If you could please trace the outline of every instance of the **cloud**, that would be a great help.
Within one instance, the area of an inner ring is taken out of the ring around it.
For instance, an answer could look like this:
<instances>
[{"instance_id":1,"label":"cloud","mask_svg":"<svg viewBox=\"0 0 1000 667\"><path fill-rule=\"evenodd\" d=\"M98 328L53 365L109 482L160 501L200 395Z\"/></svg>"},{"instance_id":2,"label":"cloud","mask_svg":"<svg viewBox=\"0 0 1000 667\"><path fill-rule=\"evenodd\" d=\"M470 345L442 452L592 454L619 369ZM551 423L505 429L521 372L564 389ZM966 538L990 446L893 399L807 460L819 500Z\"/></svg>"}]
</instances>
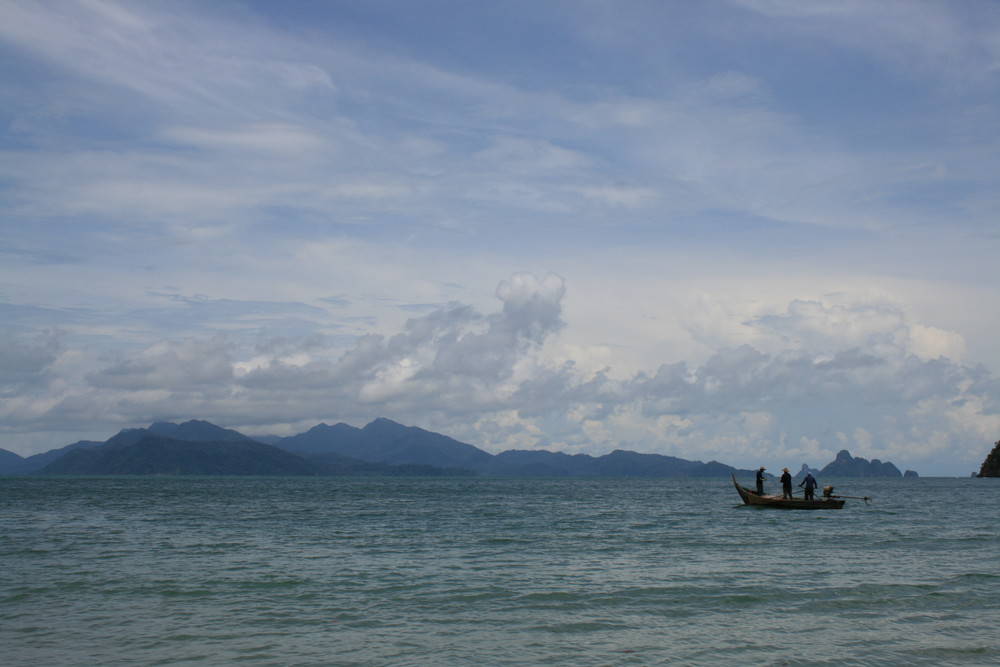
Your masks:
<instances>
[{"instance_id":1,"label":"cloud","mask_svg":"<svg viewBox=\"0 0 1000 667\"><path fill-rule=\"evenodd\" d=\"M138 353L130 356L89 377L90 384L97 388L127 390L193 390L206 385L225 385L232 377L232 358L229 353L225 335L218 334L208 341L161 341Z\"/></svg>"},{"instance_id":2,"label":"cloud","mask_svg":"<svg viewBox=\"0 0 1000 667\"><path fill-rule=\"evenodd\" d=\"M239 155L251 155L258 153L271 157L283 153L291 153L297 158L301 158L304 153L310 151L320 152L326 148L323 138L307 129L290 124L272 123L251 123L240 126L212 129L201 127L175 127L165 128L160 135L163 140L202 149L214 149L233 152Z\"/></svg>"},{"instance_id":3,"label":"cloud","mask_svg":"<svg viewBox=\"0 0 1000 667\"><path fill-rule=\"evenodd\" d=\"M488 4L449 18L447 31L423 12L377 16L331 3L292 9L284 4L56 3L11 1L0 4L6 123L0 165L3 196L0 301L8 336L2 427L19 436L29 428L141 425L152 416L204 417L232 425L291 430L331 415L357 423L382 414L494 448L548 446L580 451L616 445L722 460L769 451L821 462L827 449L846 444L863 452L935 454L983 438L992 426L991 375L974 364L996 359L996 233L996 12L989 3L807 3L751 1L718 4L538 5L512 16ZM522 270L493 292L481 279ZM470 45L467 36L499 21L503 28Z\"/></svg>"},{"instance_id":4,"label":"cloud","mask_svg":"<svg viewBox=\"0 0 1000 667\"><path fill-rule=\"evenodd\" d=\"M898 355L914 355L925 360L946 357L961 363L966 344L960 335L909 321L905 313L895 305L884 303L854 303L849 306L836 304L828 305L820 301L796 300L789 304L787 312L761 316L742 324L750 329L781 341L786 346L820 352L849 345L857 349L878 348L883 356Z\"/></svg>"},{"instance_id":5,"label":"cloud","mask_svg":"<svg viewBox=\"0 0 1000 667\"><path fill-rule=\"evenodd\" d=\"M533 275L521 273L514 276L510 279L501 283L497 289L497 297L504 303L502 319L497 321L500 328L507 329L528 341L540 342L550 333L559 329L563 324L560 318L562 298L565 294L565 284L562 278L551 274L539 279Z\"/></svg>"},{"instance_id":6,"label":"cloud","mask_svg":"<svg viewBox=\"0 0 1000 667\"><path fill-rule=\"evenodd\" d=\"M972 466L980 440L998 425L997 380L983 370L968 369L942 356L920 357L925 327L891 304L826 305L820 300L791 302L783 312L745 320L769 343L720 349L700 365L676 362L616 380L607 371L553 358L548 351L566 326L561 314L566 285L562 278L521 273L501 282L495 293L502 307L489 315L457 302L410 320L393 336L363 335L339 353L324 337L270 339L248 349L220 334L207 339L164 340L110 362L84 376L88 386L52 386L36 395L31 413L40 422L87 425L100 410L106 419L136 426L163 416L212 419L253 432L294 429L336 419L360 424L381 415L438 430L487 448L542 447L599 454L620 447L750 466L766 451L771 460L820 465L845 446L857 455L915 466L948 454ZM55 352L39 345L23 375L39 380Z\"/></svg>"},{"instance_id":7,"label":"cloud","mask_svg":"<svg viewBox=\"0 0 1000 667\"><path fill-rule=\"evenodd\" d=\"M932 0L912 1L889 0L875 4L863 1L798 3L791 0L733 0L733 3L760 15L781 21L768 23L770 27L807 34L813 39L836 44L844 48L869 54L886 65L909 76L925 78L929 72L944 86L980 84L992 75L990 69L1000 55L1000 48L989 28L980 23L983 17L996 14L989 3L970 3L969 13L954 13L948 4Z\"/></svg>"},{"instance_id":8,"label":"cloud","mask_svg":"<svg viewBox=\"0 0 1000 667\"><path fill-rule=\"evenodd\" d=\"M168 6L139 6L103 1L77 3L12 2L3 4L0 35L23 50L76 73L95 83L136 94L181 113L212 111L242 117L253 116L258 106L240 104L267 91L274 100L290 93L305 93L312 89L331 90L336 89L328 74L315 64L298 60L294 54L304 52L293 39L281 39L281 56L270 57L251 48L278 40L278 34L247 21L221 20L210 12L201 13L195 21L186 11L172 11Z\"/></svg>"},{"instance_id":9,"label":"cloud","mask_svg":"<svg viewBox=\"0 0 1000 667\"><path fill-rule=\"evenodd\" d=\"M51 368L58 358L62 348L58 332L48 330L36 343L25 343L12 336L0 336L0 396L12 396L27 389L33 389L43 385L50 377Z\"/></svg>"},{"instance_id":10,"label":"cloud","mask_svg":"<svg viewBox=\"0 0 1000 667\"><path fill-rule=\"evenodd\" d=\"M169 5L134 6L103 2L62 5L7 3L1 36L21 55L41 60L71 83L53 89L48 77L23 92L34 101L12 125L30 149L8 151L3 179L10 185L12 213L37 219L71 216L175 231L217 229L220 236L232 236L251 227L323 222L381 228L387 218L417 239L449 225L470 228L524 218L538 227L558 227L549 217L564 215L603 228L652 219L667 226L710 211L801 224L880 231L931 219L926 202L906 203L930 186L940 189L938 207L973 211L992 195L989 178L963 192L952 189L960 179L969 188L972 174L994 171L991 159L964 151L943 159L906 148L857 150L822 119L781 104L787 97L756 73L726 66L694 75L677 73L654 93L628 79L617 86L534 86L373 46L355 38L322 39L316 31L292 35L244 13L228 15ZM944 11L927 4L915 19L904 4L879 12L854 3L844 10L831 5L819 14L857 27L873 16L881 27L897 18L915 36ZM802 14L793 25L808 24L816 12L785 3L751 3L752 11L766 17ZM114 140L94 143L77 126L115 124ZM968 26L953 18L942 42L956 45ZM983 212L948 222L953 225L993 219ZM981 120L961 125L988 131L987 112ZM31 118L61 115L63 122L39 124ZM605 9L586 5L581 11L600 15ZM94 84L110 88L93 100ZM979 50L966 58L988 60Z\"/></svg>"}]
</instances>

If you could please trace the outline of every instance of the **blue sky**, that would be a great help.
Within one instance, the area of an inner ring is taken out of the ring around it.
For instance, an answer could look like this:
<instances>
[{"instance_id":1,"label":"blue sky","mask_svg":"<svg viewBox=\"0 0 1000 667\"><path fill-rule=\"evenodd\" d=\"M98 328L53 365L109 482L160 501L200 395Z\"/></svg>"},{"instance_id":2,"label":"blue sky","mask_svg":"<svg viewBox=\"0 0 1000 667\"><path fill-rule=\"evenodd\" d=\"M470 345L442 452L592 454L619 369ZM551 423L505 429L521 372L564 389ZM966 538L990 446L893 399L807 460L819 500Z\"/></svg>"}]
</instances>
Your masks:
<instances>
[{"instance_id":1,"label":"blue sky","mask_svg":"<svg viewBox=\"0 0 1000 667\"><path fill-rule=\"evenodd\" d=\"M0 446L23 455L161 420L205 419L252 434L291 435L321 422L361 425L378 416L444 433L491 451L527 447L599 454L622 448L753 467L823 466L841 449L930 475L969 475L1000 436L997 331L1000 327L1000 5L993 2L534 2L9 2L0 4L0 128Z\"/></svg>"}]
</instances>

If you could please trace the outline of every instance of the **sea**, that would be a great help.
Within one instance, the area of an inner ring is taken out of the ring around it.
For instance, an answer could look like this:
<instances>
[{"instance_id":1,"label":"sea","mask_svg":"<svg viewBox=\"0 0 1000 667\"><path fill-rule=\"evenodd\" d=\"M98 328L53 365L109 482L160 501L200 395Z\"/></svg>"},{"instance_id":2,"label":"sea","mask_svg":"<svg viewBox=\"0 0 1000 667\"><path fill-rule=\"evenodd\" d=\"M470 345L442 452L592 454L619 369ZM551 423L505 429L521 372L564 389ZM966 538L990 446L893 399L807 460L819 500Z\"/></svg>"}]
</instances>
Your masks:
<instances>
[{"instance_id":1,"label":"sea","mask_svg":"<svg viewBox=\"0 0 1000 667\"><path fill-rule=\"evenodd\" d=\"M825 479L841 494L874 497L870 504L850 498L842 511L794 511L740 506L730 479L265 478L183 477L81 478L0 477L0 662L5 665L267 665L417 666L594 665L1000 665L1000 479Z\"/></svg>"}]
</instances>

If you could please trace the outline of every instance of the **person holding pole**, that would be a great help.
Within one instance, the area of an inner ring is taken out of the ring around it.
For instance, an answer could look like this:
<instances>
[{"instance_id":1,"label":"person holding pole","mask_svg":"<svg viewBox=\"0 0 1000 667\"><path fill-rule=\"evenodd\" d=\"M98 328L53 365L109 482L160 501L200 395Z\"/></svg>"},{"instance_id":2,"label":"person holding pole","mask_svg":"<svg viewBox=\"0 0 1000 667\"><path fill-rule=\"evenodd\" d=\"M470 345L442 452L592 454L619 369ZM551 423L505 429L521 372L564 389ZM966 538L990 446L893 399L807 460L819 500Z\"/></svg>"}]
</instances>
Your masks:
<instances>
[{"instance_id":1,"label":"person holding pole","mask_svg":"<svg viewBox=\"0 0 1000 667\"><path fill-rule=\"evenodd\" d=\"M807 473L806 477L800 482L799 487L804 487L804 498L807 500L814 500L814 491L818 484L816 480L811 473Z\"/></svg>"},{"instance_id":2,"label":"person holding pole","mask_svg":"<svg viewBox=\"0 0 1000 667\"><path fill-rule=\"evenodd\" d=\"M780 478L781 484L782 485L783 499L792 499L792 477L788 469L789 468L783 468L783 473Z\"/></svg>"}]
</instances>

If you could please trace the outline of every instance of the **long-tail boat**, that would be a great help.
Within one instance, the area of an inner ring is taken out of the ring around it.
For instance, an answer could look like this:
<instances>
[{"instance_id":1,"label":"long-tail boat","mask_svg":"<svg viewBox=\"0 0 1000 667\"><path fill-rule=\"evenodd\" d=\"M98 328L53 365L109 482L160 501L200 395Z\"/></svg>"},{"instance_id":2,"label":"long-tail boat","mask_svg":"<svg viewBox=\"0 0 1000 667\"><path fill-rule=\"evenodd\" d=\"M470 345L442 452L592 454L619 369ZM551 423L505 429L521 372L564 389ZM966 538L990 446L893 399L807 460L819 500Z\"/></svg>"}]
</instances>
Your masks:
<instances>
[{"instance_id":1,"label":"long-tail boat","mask_svg":"<svg viewBox=\"0 0 1000 667\"><path fill-rule=\"evenodd\" d=\"M784 498L780 495L758 495L755 490L740 485L733 474L733 483L745 506L768 507L782 509L841 509L845 503L843 497L832 495L832 487L826 487L822 496L809 500L802 498Z\"/></svg>"}]
</instances>

